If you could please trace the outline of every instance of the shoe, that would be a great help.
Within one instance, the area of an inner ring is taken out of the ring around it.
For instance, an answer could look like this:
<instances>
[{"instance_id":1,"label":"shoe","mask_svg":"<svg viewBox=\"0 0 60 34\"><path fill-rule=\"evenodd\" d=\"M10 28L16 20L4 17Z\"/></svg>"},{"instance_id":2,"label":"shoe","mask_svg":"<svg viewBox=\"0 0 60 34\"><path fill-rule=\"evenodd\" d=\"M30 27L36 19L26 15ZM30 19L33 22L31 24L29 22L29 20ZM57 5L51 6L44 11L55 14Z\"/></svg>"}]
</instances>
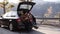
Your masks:
<instances>
[{"instance_id":1,"label":"shoe","mask_svg":"<svg viewBox=\"0 0 60 34\"><path fill-rule=\"evenodd\" d=\"M38 29L38 27L36 26L33 27L36 29Z\"/></svg>"}]
</instances>

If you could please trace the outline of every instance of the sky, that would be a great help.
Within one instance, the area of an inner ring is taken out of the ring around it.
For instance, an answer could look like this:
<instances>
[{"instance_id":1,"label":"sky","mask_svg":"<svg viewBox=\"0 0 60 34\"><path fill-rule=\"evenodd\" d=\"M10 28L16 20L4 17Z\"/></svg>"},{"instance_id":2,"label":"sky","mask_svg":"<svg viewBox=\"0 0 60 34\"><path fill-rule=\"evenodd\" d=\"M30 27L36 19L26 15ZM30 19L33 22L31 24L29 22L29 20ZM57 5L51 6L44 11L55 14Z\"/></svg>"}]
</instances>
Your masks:
<instances>
[{"instance_id":1,"label":"sky","mask_svg":"<svg viewBox=\"0 0 60 34\"><path fill-rule=\"evenodd\" d=\"M44 0L42 1L53 2L60 2L60 0Z\"/></svg>"},{"instance_id":2,"label":"sky","mask_svg":"<svg viewBox=\"0 0 60 34\"><path fill-rule=\"evenodd\" d=\"M42 1L51 2L60 2L60 0L32 0L36 2ZM9 2L18 3L20 1L18 0L8 0ZM3 0L0 0L1 3Z\"/></svg>"},{"instance_id":3,"label":"sky","mask_svg":"<svg viewBox=\"0 0 60 34\"><path fill-rule=\"evenodd\" d=\"M8 0L11 4L11 2L15 3L18 3L20 1L18 0ZM0 0L0 2L3 2L3 0Z\"/></svg>"}]
</instances>

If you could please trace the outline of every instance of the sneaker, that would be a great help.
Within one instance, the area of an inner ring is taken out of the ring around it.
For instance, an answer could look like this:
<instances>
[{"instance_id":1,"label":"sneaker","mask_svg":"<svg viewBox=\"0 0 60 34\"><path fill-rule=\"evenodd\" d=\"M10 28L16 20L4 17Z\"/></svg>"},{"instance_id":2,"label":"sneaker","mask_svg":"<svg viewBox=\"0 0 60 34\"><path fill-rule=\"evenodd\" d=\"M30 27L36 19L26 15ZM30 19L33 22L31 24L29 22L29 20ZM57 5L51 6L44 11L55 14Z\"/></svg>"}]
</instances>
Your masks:
<instances>
[{"instance_id":1,"label":"sneaker","mask_svg":"<svg viewBox=\"0 0 60 34\"><path fill-rule=\"evenodd\" d=\"M38 29L38 27L36 26L33 27L36 29Z\"/></svg>"}]
</instances>

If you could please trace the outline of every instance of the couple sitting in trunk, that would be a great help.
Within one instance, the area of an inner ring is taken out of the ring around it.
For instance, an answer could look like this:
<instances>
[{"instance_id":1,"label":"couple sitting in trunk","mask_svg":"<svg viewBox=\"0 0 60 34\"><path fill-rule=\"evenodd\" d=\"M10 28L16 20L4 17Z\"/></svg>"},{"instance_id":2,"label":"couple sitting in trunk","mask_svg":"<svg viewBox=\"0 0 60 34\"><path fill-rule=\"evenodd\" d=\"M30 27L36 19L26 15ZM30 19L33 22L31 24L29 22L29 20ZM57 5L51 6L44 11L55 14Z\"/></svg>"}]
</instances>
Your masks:
<instances>
[{"instance_id":1,"label":"couple sitting in trunk","mask_svg":"<svg viewBox=\"0 0 60 34\"><path fill-rule=\"evenodd\" d=\"M32 24L35 28L39 28L38 27L34 25L38 25L36 23L36 19L35 18L30 12L33 7L35 4L36 3L30 2L22 2L20 3L19 4L17 9L17 13L20 18L22 21L23 22L29 21L33 23Z\"/></svg>"}]
</instances>

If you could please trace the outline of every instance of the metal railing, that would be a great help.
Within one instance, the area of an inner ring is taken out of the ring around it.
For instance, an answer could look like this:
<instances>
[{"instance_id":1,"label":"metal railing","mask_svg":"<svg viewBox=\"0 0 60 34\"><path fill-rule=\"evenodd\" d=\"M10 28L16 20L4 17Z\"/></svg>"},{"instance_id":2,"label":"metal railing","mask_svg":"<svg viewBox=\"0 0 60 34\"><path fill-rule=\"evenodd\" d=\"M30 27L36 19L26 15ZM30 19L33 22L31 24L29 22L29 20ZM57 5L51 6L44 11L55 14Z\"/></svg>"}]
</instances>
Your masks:
<instances>
[{"instance_id":1,"label":"metal railing","mask_svg":"<svg viewBox=\"0 0 60 34\"><path fill-rule=\"evenodd\" d=\"M54 19L57 20L55 19L59 20L60 18L35 18L38 19L45 19L43 20L48 19Z\"/></svg>"},{"instance_id":2,"label":"metal railing","mask_svg":"<svg viewBox=\"0 0 60 34\"><path fill-rule=\"evenodd\" d=\"M60 26L60 18L36 18L36 20L37 24L42 25L52 25L56 26L56 25Z\"/></svg>"}]
</instances>

